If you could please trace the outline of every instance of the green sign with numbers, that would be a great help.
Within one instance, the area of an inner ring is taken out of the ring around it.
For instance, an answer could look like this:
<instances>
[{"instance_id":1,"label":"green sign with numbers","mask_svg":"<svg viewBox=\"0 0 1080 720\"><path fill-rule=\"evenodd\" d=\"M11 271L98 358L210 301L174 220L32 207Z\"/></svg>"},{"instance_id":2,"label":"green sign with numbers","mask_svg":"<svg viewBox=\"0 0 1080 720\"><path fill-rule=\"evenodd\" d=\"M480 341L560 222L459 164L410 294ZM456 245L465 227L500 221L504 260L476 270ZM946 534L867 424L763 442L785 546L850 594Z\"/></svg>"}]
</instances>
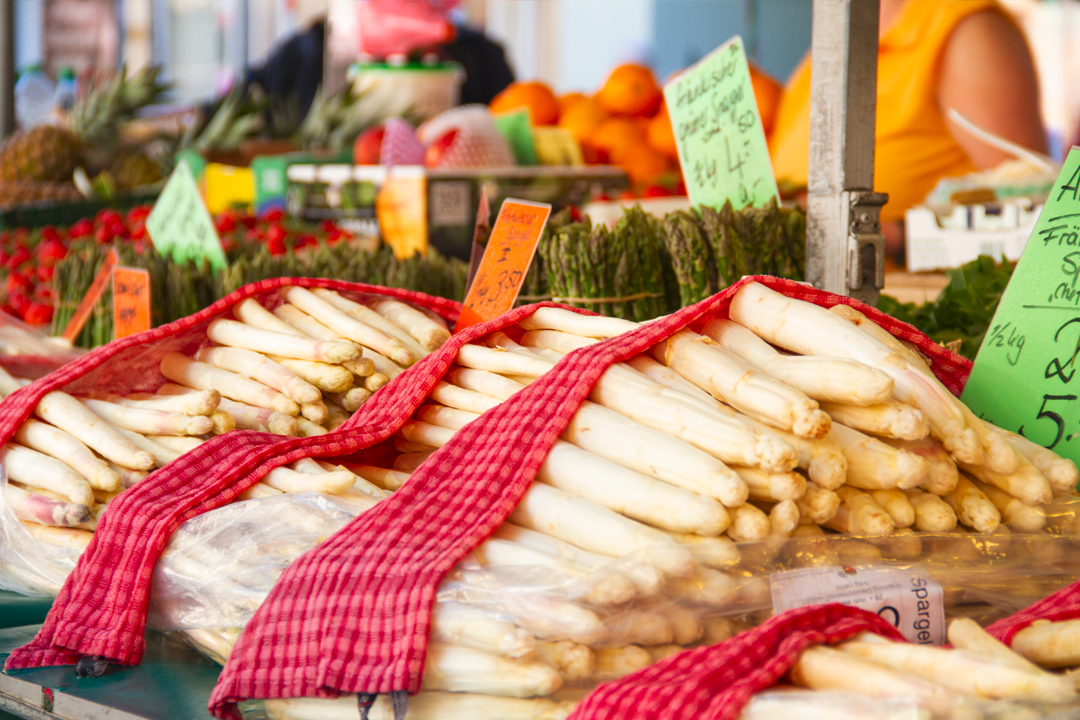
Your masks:
<instances>
[{"instance_id":1,"label":"green sign with numbers","mask_svg":"<svg viewBox=\"0 0 1080 720\"><path fill-rule=\"evenodd\" d=\"M705 205L720 208L729 199L736 210L749 206L762 206L779 196L741 37L736 36L666 84L664 94L676 139L683 176L691 203L696 206Z\"/></svg>"},{"instance_id":2,"label":"green sign with numbers","mask_svg":"<svg viewBox=\"0 0 1080 720\"><path fill-rule=\"evenodd\" d=\"M973 411L994 424L1019 433L1069 459L1080 462L1080 336L1080 148L1071 149L986 334L962 398Z\"/></svg>"}]
</instances>

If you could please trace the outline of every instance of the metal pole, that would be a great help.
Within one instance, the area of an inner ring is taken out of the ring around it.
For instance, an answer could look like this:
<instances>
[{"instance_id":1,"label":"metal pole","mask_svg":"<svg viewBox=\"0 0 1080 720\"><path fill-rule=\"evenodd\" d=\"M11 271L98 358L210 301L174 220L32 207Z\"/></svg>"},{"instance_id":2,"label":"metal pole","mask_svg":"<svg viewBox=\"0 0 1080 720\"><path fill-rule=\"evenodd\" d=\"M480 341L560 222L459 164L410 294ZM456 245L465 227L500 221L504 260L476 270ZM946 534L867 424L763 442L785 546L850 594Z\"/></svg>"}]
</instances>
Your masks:
<instances>
[{"instance_id":1,"label":"metal pole","mask_svg":"<svg viewBox=\"0 0 1080 720\"><path fill-rule=\"evenodd\" d=\"M15 34L14 7L14 2L0 0L0 138L9 136L15 130L15 106L14 97L15 75L15 59L14 38Z\"/></svg>"},{"instance_id":2,"label":"metal pole","mask_svg":"<svg viewBox=\"0 0 1080 720\"><path fill-rule=\"evenodd\" d=\"M879 0L815 0L813 5L810 148L808 190L807 279L816 287L875 303L884 281L884 239L881 233L879 213L888 196L873 191Z\"/></svg>"}]
</instances>

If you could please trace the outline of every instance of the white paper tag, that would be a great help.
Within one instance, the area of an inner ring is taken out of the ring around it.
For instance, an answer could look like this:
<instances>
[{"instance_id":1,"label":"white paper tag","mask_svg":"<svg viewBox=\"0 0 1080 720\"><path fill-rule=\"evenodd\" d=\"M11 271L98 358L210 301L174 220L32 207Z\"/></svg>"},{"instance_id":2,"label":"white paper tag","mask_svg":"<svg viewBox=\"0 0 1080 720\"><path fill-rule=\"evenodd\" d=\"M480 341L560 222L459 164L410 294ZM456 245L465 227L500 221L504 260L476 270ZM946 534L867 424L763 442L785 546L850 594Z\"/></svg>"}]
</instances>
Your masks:
<instances>
[{"instance_id":1,"label":"white paper tag","mask_svg":"<svg viewBox=\"0 0 1080 720\"><path fill-rule=\"evenodd\" d=\"M787 571L772 574L770 579L774 610L777 614L796 608L814 604L837 603L857 607L877 614L896 627L903 636L912 643L927 645L943 645L946 641L943 595L940 585L930 578L911 570L899 569L862 569L835 566Z\"/></svg>"}]
</instances>

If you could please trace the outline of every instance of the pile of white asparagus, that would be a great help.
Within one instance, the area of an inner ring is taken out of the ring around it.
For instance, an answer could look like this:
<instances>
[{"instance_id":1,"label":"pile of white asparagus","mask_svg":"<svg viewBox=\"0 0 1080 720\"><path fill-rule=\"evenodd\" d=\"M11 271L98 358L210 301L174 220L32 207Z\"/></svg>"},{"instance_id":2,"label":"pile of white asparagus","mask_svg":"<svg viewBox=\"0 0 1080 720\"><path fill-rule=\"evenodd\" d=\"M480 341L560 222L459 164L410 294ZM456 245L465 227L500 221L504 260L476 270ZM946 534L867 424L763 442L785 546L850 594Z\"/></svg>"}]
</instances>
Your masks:
<instances>
[{"instance_id":1,"label":"pile of white asparagus","mask_svg":"<svg viewBox=\"0 0 1080 720\"><path fill-rule=\"evenodd\" d=\"M553 448L510 520L451 572L437 594L423 693L413 698L411 717L562 717L580 689L633 672L689 646L721 641L740 628L729 616L770 605L767 574L750 575L775 561L789 567L919 557L926 534L959 539L992 537L1004 546L1011 532L1048 540L1080 530L1080 504L1071 492L1078 476L1073 463L978 419L936 380L922 356L845 307L829 311L748 284L733 301L730 320L710 320L700 334L685 329L642 355L608 369ZM366 482L369 505L401 487L413 471L466 424L551 370L566 353L638 327L633 323L545 307L521 322L519 343L500 332L462 348L451 370L397 437L394 467L348 466ZM336 701L305 700L267 702L272 718L356 718L355 697ZM198 629L191 638L211 656L226 658L240 628ZM862 536L863 541L828 542L840 534ZM377 704L375 718L390 709Z\"/></svg>"},{"instance_id":2,"label":"pile of white asparagus","mask_svg":"<svg viewBox=\"0 0 1080 720\"><path fill-rule=\"evenodd\" d=\"M173 352L161 359L160 372L168 382L151 394L116 395L99 391L80 398L58 391L47 394L10 442L0 450L7 480L2 498L26 531L47 549L66 548L78 553L88 545L102 513L119 493L215 435L241 428L295 436L321 435L337 427L383 386L418 359L439 348L451 333L438 317L402 302L376 295L355 296L355 301L327 289L282 288L272 311L252 298L234 307L235 320L220 317L207 325L205 345L192 357ZM368 485L343 467L307 460L273 470L243 498L307 491L347 493ZM18 562L0 560L0 573L13 587L55 595L59 589L54 581ZM26 383L0 370L0 394L7 396Z\"/></svg>"}]
</instances>

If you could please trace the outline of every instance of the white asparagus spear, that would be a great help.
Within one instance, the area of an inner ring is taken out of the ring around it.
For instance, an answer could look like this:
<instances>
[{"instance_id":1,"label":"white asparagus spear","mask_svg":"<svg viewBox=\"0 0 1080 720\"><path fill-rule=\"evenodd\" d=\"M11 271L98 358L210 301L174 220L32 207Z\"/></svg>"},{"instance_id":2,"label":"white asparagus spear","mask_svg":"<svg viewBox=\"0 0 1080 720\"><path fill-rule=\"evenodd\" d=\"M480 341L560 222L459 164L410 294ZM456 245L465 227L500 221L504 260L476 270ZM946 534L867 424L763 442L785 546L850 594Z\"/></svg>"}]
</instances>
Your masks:
<instances>
[{"instance_id":1,"label":"white asparagus spear","mask_svg":"<svg viewBox=\"0 0 1080 720\"><path fill-rule=\"evenodd\" d=\"M943 699L949 696L948 691L938 685L896 672L879 664L863 660L851 654L821 646L812 646L802 653L790 672L792 681L799 686L821 691L846 691L878 697L905 697Z\"/></svg>"},{"instance_id":2,"label":"white asparagus spear","mask_svg":"<svg viewBox=\"0 0 1080 720\"><path fill-rule=\"evenodd\" d=\"M859 362L843 358L782 355L747 328L726 319L712 319L703 326L702 333L766 374L801 391L815 400L859 406L868 406L886 402L892 395L894 382L886 373Z\"/></svg>"},{"instance_id":3,"label":"white asparagus spear","mask_svg":"<svg viewBox=\"0 0 1080 720\"><path fill-rule=\"evenodd\" d=\"M370 307L389 321L406 331L430 352L437 350L450 338L450 332L446 327L432 320L429 316L407 304L390 298L378 298L368 302Z\"/></svg>"},{"instance_id":4,"label":"white asparagus spear","mask_svg":"<svg viewBox=\"0 0 1080 720\"><path fill-rule=\"evenodd\" d=\"M202 445L206 441L199 438L188 436L150 436L151 440L167 448L181 454L188 452Z\"/></svg>"},{"instance_id":5,"label":"white asparagus spear","mask_svg":"<svg viewBox=\"0 0 1080 720\"><path fill-rule=\"evenodd\" d=\"M34 539L47 544L65 548L73 548L83 552L93 539L93 533L86 530L74 528L49 526L30 521L20 520L22 524Z\"/></svg>"},{"instance_id":6,"label":"white asparagus spear","mask_svg":"<svg viewBox=\"0 0 1080 720\"><path fill-rule=\"evenodd\" d=\"M436 602L433 608L431 630L432 641L465 647L514 658L530 657L537 649L536 639L526 631L482 609L451 602Z\"/></svg>"},{"instance_id":7,"label":"white asparagus spear","mask_svg":"<svg viewBox=\"0 0 1080 720\"><path fill-rule=\"evenodd\" d=\"M1034 533L1041 531L1046 524L1047 519L1044 509L1040 506L1032 506L1025 503L1005 491L991 485L975 481L975 486L997 507L1001 517L1001 522L1015 532Z\"/></svg>"},{"instance_id":8,"label":"white asparagus spear","mask_svg":"<svg viewBox=\"0 0 1080 720\"><path fill-rule=\"evenodd\" d=\"M354 380L353 373L343 366L284 357L272 354L267 357L293 373L306 382L325 392L345 392L353 386Z\"/></svg>"},{"instance_id":9,"label":"white asparagus spear","mask_svg":"<svg viewBox=\"0 0 1080 720\"><path fill-rule=\"evenodd\" d=\"M59 391L53 391L45 395L38 403L34 413L42 420L68 433L107 459L126 467L147 470L154 468L154 461L150 454L139 450L113 427L92 412L75 398ZM0 368L0 393L6 395L21 386Z\"/></svg>"},{"instance_id":10,"label":"white asparagus spear","mask_svg":"<svg viewBox=\"0 0 1080 720\"><path fill-rule=\"evenodd\" d=\"M368 400L372 397L372 392L364 388L355 387L344 393L331 393L330 398L347 412L354 412Z\"/></svg>"},{"instance_id":11,"label":"white asparagus spear","mask_svg":"<svg viewBox=\"0 0 1080 720\"><path fill-rule=\"evenodd\" d=\"M556 441L538 472L537 480L627 516L666 530L712 536L721 534L731 522L728 514L717 501L667 484L607 461L564 441ZM408 421L401 429L401 434L408 439L437 447L446 444L460 427L479 416L445 407L425 406L418 415L429 422ZM429 423L442 423L442 427Z\"/></svg>"},{"instance_id":12,"label":"white asparagus spear","mask_svg":"<svg viewBox=\"0 0 1080 720\"><path fill-rule=\"evenodd\" d=\"M299 432L296 418L267 408L256 407L222 397L218 410L228 413L233 419L235 427L290 436L297 436ZM170 383L159 388L158 393L182 395L188 393L197 392L190 388Z\"/></svg>"},{"instance_id":13,"label":"white asparagus spear","mask_svg":"<svg viewBox=\"0 0 1080 720\"><path fill-rule=\"evenodd\" d=\"M585 315L561 308L547 307L537 308L535 312L519 321L519 326L528 331L553 330L586 338L608 338L638 329L641 324L626 320L601 316Z\"/></svg>"},{"instance_id":14,"label":"white asparagus spear","mask_svg":"<svg viewBox=\"0 0 1080 720\"><path fill-rule=\"evenodd\" d=\"M767 473L757 468L747 468L737 467L735 469L741 479L746 483L750 498L754 500L777 502L787 500L796 500L802 497L806 491L806 479L796 472L780 473Z\"/></svg>"},{"instance_id":15,"label":"white asparagus spear","mask_svg":"<svg viewBox=\"0 0 1080 720\"><path fill-rule=\"evenodd\" d=\"M915 523L915 510L907 496L901 490L893 489L874 490L870 493L875 502L884 509L892 520L896 528L907 528Z\"/></svg>"},{"instance_id":16,"label":"white asparagus spear","mask_svg":"<svg viewBox=\"0 0 1080 720\"><path fill-rule=\"evenodd\" d=\"M168 413L155 410L144 410L99 400L84 399L83 403L95 414L115 426L145 435L151 434L160 435L207 435L215 428L212 419L204 415L192 416L175 413Z\"/></svg>"},{"instance_id":17,"label":"white asparagus spear","mask_svg":"<svg viewBox=\"0 0 1080 720\"><path fill-rule=\"evenodd\" d=\"M509 518L514 524L546 533L589 551L617 558L635 552L640 553L640 559L667 574L677 577L692 572L696 564L689 552L663 533L629 519L589 501L574 496L542 483L534 483Z\"/></svg>"},{"instance_id":18,"label":"white asparagus spear","mask_svg":"<svg viewBox=\"0 0 1080 720\"><path fill-rule=\"evenodd\" d=\"M429 458L434 451L426 452L403 453L397 456L394 461L394 470L407 473L412 473Z\"/></svg>"},{"instance_id":19,"label":"white asparagus spear","mask_svg":"<svg viewBox=\"0 0 1080 720\"><path fill-rule=\"evenodd\" d=\"M220 403L220 393L213 390L205 390L182 396L164 396L144 393L132 394L126 397L110 393L91 393L90 397L94 399L103 400L133 408L183 414L195 416L200 415L210 416Z\"/></svg>"},{"instance_id":20,"label":"white asparagus spear","mask_svg":"<svg viewBox=\"0 0 1080 720\"><path fill-rule=\"evenodd\" d=\"M536 644L537 659L556 669L566 682L579 682L591 678L595 669L594 651L586 646L563 640L555 642L540 642Z\"/></svg>"},{"instance_id":21,"label":"white asparagus spear","mask_svg":"<svg viewBox=\"0 0 1080 720\"><path fill-rule=\"evenodd\" d=\"M120 477L108 467L107 463L94 455L92 451L76 438L60 429L32 418L28 418L15 433L14 440L31 449L43 453L63 462L85 478L92 487L111 492L121 489Z\"/></svg>"},{"instance_id":22,"label":"white asparagus spear","mask_svg":"<svg viewBox=\"0 0 1080 720\"><path fill-rule=\"evenodd\" d=\"M253 298L248 298L234 306L233 313L236 319L245 324L258 329L287 334L299 337L304 337L302 333L281 320Z\"/></svg>"},{"instance_id":23,"label":"white asparagus spear","mask_svg":"<svg viewBox=\"0 0 1080 720\"><path fill-rule=\"evenodd\" d=\"M366 306L355 302L331 290L318 288L313 293L347 315L360 322L377 330L406 347L418 359L424 357L430 352L403 328Z\"/></svg>"},{"instance_id":24,"label":"white asparagus spear","mask_svg":"<svg viewBox=\"0 0 1080 720\"><path fill-rule=\"evenodd\" d=\"M975 654L1005 662L1018 669L1033 672L1041 672L1040 668L989 634L975 621L969 618L960 617L949 621L947 631L947 637L950 644L957 649L966 650Z\"/></svg>"},{"instance_id":25,"label":"white asparagus spear","mask_svg":"<svg viewBox=\"0 0 1080 720\"><path fill-rule=\"evenodd\" d=\"M911 489L926 481L929 475L929 465L924 458L895 448L838 423L833 426L828 438L842 450L848 462L847 484L859 488L872 490L894 488Z\"/></svg>"},{"instance_id":26,"label":"white asparagus spear","mask_svg":"<svg viewBox=\"0 0 1080 720\"><path fill-rule=\"evenodd\" d=\"M363 379L363 385L365 389L372 393L377 391L389 383L390 378L382 373L378 372L375 372Z\"/></svg>"},{"instance_id":27,"label":"white asparagus spear","mask_svg":"<svg viewBox=\"0 0 1080 720\"><path fill-rule=\"evenodd\" d=\"M90 507L94 504L93 489L87 480L61 461L18 444L8 442L0 451L6 473L10 479L30 488L39 488L57 493L73 503Z\"/></svg>"},{"instance_id":28,"label":"white asparagus spear","mask_svg":"<svg viewBox=\"0 0 1080 720\"><path fill-rule=\"evenodd\" d=\"M623 647L615 648L602 648L594 651L595 659L595 667L592 679L597 682L606 682L618 679L654 664L651 655L643 648L633 645Z\"/></svg>"},{"instance_id":29,"label":"white asparagus spear","mask_svg":"<svg viewBox=\"0 0 1080 720\"><path fill-rule=\"evenodd\" d=\"M566 720L571 710L545 698L522 699L472 693L424 691L409 697L408 720L477 720L483 718L503 720ZM263 701L269 720L360 720L356 694L346 694L334 699L312 698L294 698ZM375 699L368 716L368 720L398 720L390 700L384 695Z\"/></svg>"},{"instance_id":30,"label":"white asparagus spear","mask_svg":"<svg viewBox=\"0 0 1080 720\"><path fill-rule=\"evenodd\" d=\"M770 533L770 538L783 539L790 537L799 524L801 516L798 506L794 500L785 500L775 504L769 511Z\"/></svg>"},{"instance_id":31,"label":"white asparagus spear","mask_svg":"<svg viewBox=\"0 0 1080 720\"><path fill-rule=\"evenodd\" d=\"M388 497L390 493L356 474L349 468L342 464L333 464L320 460L315 463L320 467L322 472L329 473L340 471L347 471L354 475L354 482L353 489L358 490L378 499Z\"/></svg>"},{"instance_id":32,"label":"white asparagus spear","mask_svg":"<svg viewBox=\"0 0 1080 720\"><path fill-rule=\"evenodd\" d=\"M371 466L350 464L346 466L360 477L387 491L393 492L400 488L409 478L409 474L393 470Z\"/></svg>"},{"instance_id":33,"label":"white asparagus spear","mask_svg":"<svg viewBox=\"0 0 1080 720\"><path fill-rule=\"evenodd\" d=\"M360 357L360 350L354 343L345 341L325 342L252 327L243 323L226 319L217 319L210 323L206 331L209 338L220 345L245 349L260 353L270 353L287 357L334 364Z\"/></svg>"},{"instance_id":34,"label":"white asparagus spear","mask_svg":"<svg viewBox=\"0 0 1080 720\"><path fill-rule=\"evenodd\" d=\"M801 517L816 525L820 525L829 522L836 514L840 505L840 497L833 491L821 487L812 482L807 482L805 494L796 501Z\"/></svg>"},{"instance_id":35,"label":"white asparagus spear","mask_svg":"<svg viewBox=\"0 0 1080 720\"><path fill-rule=\"evenodd\" d=\"M298 404L266 385L205 363L195 361L178 353L168 353L162 358L160 368L163 375L175 383L201 390L210 389L217 390L225 398L295 416L300 412Z\"/></svg>"},{"instance_id":36,"label":"white asparagus spear","mask_svg":"<svg viewBox=\"0 0 1080 720\"><path fill-rule=\"evenodd\" d=\"M1050 502L1053 497L1053 492L1048 482L1031 462L1021 455L1020 466L1016 472L1006 475L994 472L986 466L976 466L960 463L960 469L977 479L987 484L998 488L1029 505L1036 506Z\"/></svg>"},{"instance_id":37,"label":"white asparagus spear","mask_svg":"<svg viewBox=\"0 0 1080 720\"><path fill-rule=\"evenodd\" d=\"M278 391L298 404L318 402L322 397L318 388L303 380L291 371L260 353L251 350L233 347L210 347L200 350L195 359L259 382Z\"/></svg>"},{"instance_id":38,"label":"white asparagus spear","mask_svg":"<svg viewBox=\"0 0 1080 720\"><path fill-rule=\"evenodd\" d=\"M697 613L687 608L677 604L672 604L657 609L668 619L673 631L673 640L676 645L690 645L700 640L704 633L704 628Z\"/></svg>"},{"instance_id":39,"label":"white asparagus spear","mask_svg":"<svg viewBox=\"0 0 1080 720\"><path fill-rule=\"evenodd\" d=\"M959 471L956 464L939 442L931 438L925 438L921 440L911 441L886 439L882 441L896 448L925 458L929 467L928 477L919 487L940 497L954 491L959 475Z\"/></svg>"},{"instance_id":40,"label":"white asparagus spear","mask_svg":"<svg viewBox=\"0 0 1080 720\"><path fill-rule=\"evenodd\" d=\"M327 408L329 415L326 426L328 430L335 430L347 421L351 416L342 408L332 401L328 399L323 402Z\"/></svg>"},{"instance_id":41,"label":"white asparagus spear","mask_svg":"<svg viewBox=\"0 0 1080 720\"><path fill-rule=\"evenodd\" d=\"M675 541L687 548L697 562L704 566L716 569L725 569L737 566L741 558L737 545L727 536L714 537L704 537L690 534L674 533L668 533Z\"/></svg>"},{"instance_id":42,"label":"white asparagus spear","mask_svg":"<svg viewBox=\"0 0 1080 720\"><path fill-rule=\"evenodd\" d=\"M239 500L250 500L278 496L283 494L281 491L273 488L260 481L250 487L237 498Z\"/></svg>"},{"instance_id":43,"label":"white asparagus spear","mask_svg":"<svg viewBox=\"0 0 1080 720\"><path fill-rule=\"evenodd\" d=\"M323 435L328 433L328 430L324 427L316 424L300 416L297 420L298 429L301 437L310 437Z\"/></svg>"},{"instance_id":44,"label":"white asparagus spear","mask_svg":"<svg viewBox=\"0 0 1080 720\"><path fill-rule=\"evenodd\" d=\"M122 468L110 462L110 467L120 475L123 489L130 488L137 484L146 478L149 473L145 471L134 470L127 468Z\"/></svg>"},{"instance_id":45,"label":"white asparagus spear","mask_svg":"<svg viewBox=\"0 0 1080 720\"><path fill-rule=\"evenodd\" d=\"M1007 700L1026 700L1059 703L1074 699L1077 695L1069 679L1043 672L1037 673L1019 669L1013 665L995 661L961 650L950 650L908 643L895 643L861 642L857 640L840 645L842 651L929 682L935 682L956 692L976 697Z\"/></svg>"},{"instance_id":46,"label":"white asparagus spear","mask_svg":"<svg viewBox=\"0 0 1080 720\"><path fill-rule=\"evenodd\" d=\"M91 518L91 511L87 505L54 500L28 491L9 483L4 487L4 498L8 506L18 519L31 521L46 525L62 527L73 527L85 522Z\"/></svg>"},{"instance_id":47,"label":"white asparagus spear","mask_svg":"<svg viewBox=\"0 0 1080 720\"><path fill-rule=\"evenodd\" d=\"M563 439L599 457L658 480L720 500L725 506L734 507L743 504L747 497L746 487L736 474L720 460L697 448L670 435L648 427L590 401L584 401L563 432ZM523 386L499 375L474 370L458 369L448 374L448 380L461 388L454 396L461 398L466 391L485 392L501 400L507 400ZM480 406L483 401L477 400L474 404Z\"/></svg>"},{"instance_id":48,"label":"white asparagus spear","mask_svg":"<svg viewBox=\"0 0 1080 720\"><path fill-rule=\"evenodd\" d=\"M957 517L954 509L937 495L917 490L904 491L915 511L915 517L914 528L920 532L933 533L942 533L949 532L955 529L957 522Z\"/></svg>"},{"instance_id":49,"label":"white asparagus spear","mask_svg":"<svg viewBox=\"0 0 1080 720\"><path fill-rule=\"evenodd\" d=\"M768 517L764 512L752 505L748 504L731 510L732 523L727 532L728 537L736 542L754 542L766 539L771 531L771 525Z\"/></svg>"},{"instance_id":50,"label":"white asparagus spear","mask_svg":"<svg viewBox=\"0 0 1080 720\"><path fill-rule=\"evenodd\" d=\"M954 491L943 498L955 512L960 522L983 533L991 533L999 526L1001 518L999 511L984 493L974 486L972 482L965 477L961 476Z\"/></svg>"},{"instance_id":51,"label":"white asparagus spear","mask_svg":"<svg viewBox=\"0 0 1080 720\"><path fill-rule=\"evenodd\" d=\"M391 379L395 378L405 370L395 362L381 354L367 347L362 348L363 358L371 361L375 371L380 373Z\"/></svg>"},{"instance_id":52,"label":"white asparagus spear","mask_svg":"<svg viewBox=\"0 0 1080 720\"><path fill-rule=\"evenodd\" d=\"M821 406L833 419L835 423L840 423L862 432L889 438L908 440L917 440L927 437L929 433L929 423L924 414L916 408L896 401L889 400L883 403L863 407L846 404L823 402Z\"/></svg>"},{"instance_id":53,"label":"white asparagus spear","mask_svg":"<svg viewBox=\"0 0 1080 720\"><path fill-rule=\"evenodd\" d=\"M710 394L749 416L803 437L820 438L828 433L831 421L815 402L803 393L756 370L740 358L724 350L707 338L687 330L682 330L654 347L651 352L656 359L675 370Z\"/></svg>"},{"instance_id":54,"label":"white asparagus spear","mask_svg":"<svg viewBox=\"0 0 1080 720\"><path fill-rule=\"evenodd\" d=\"M428 644L422 686L425 690L439 690L455 692L477 692L499 696L524 698L551 694L562 685L562 679L556 670L542 663L528 662L504 657L464 647L434 642Z\"/></svg>"},{"instance_id":55,"label":"white asparagus spear","mask_svg":"<svg viewBox=\"0 0 1080 720\"><path fill-rule=\"evenodd\" d=\"M282 289L282 296L291 303L321 322L350 340L373 349L399 364L406 367L411 366L416 359L414 354L398 341L373 327L359 321L338 309L324 299L303 288L291 287Z\"/></svg>"},{"instance_id":56,"label":"white asparagus spear","mask_svg":"<svg viewBox=\"0 0 1080 720\"><path fill-rule=\"evenodd\" d=\"M482 414L500 404L500 400L492 396L470 390L448 382L440 381L432 391L429 397L433 400L445 406L478 414ZM474 371L479 373L484 371Z\"/></svg>"},{"instance_id":57,"label":"white asparagus spear","mask_svg":"<svg viewBox=\"0 0 1080 720\"><path fill-rule=\"evenodd\" d=\"M752 330L766 341L802 355L841 356L857 360L889 374L894 379L894 397L923 411L931 423L932 431L958 459L977 464L984 461L982 443L957 406L961 404L938 382L930 378L903 355L890 349L845 319L813 304L787 298L757 283L749 283L741 288L732 301L729 314L733 320Z\"/></svg>"},{"instance_id":58,"label":"white asparagus spear","mask_svg":"<svg viewBox=\"0 0 1080 720\"><path fill-rule=\"evenodd\" d=\"M163 466L178 458L181 454L165 447L141 434L122 429L119 431L140 449L150 453L154 458L158 466Z\"/></svg>"},{"instance_id":59,"label":"white asparagus spear","mask_svg":"<svg viewBox=\"0 0 1080 720\"><path fill-rule=\"evenodd\" d=\"M1080 665L1080 620L1066 620L1054 622L1043 620L1037 620L1031 625L1021 630L1014 636L1011 646L1013 650L1042 668L1071 668Z\"/></svg>"},{"instance_id":60,"label":"white asparagus spear","mask_svg":"<svg viewBox=\"0 0 1080 720\"><path fill-rule=\"evenodd\" d=\"M350 471L340 471L316 475L298 472L286 467L277 467L272 470L261 480L271 487L286 493L309 492L340 493L354 485L355 478Z\"/></svg>"},{"instance_id":61,"label":"white asparagus spear","mask_svg":"<svg viewBox=\"0 0 1080 720\"><path fill-rule=\"evenodd\" d=\"M1030 460L1046 478L1055 493L1072 492L1080 481L1080 476L1075 463L1071 460L1059 456L1055 453L1017 434L1002 431L1007 442L1019 453Z\"/></svg>"},{"instance_id":62,"label":"white asparagus spear","mask_svg":"<svg viewBox=\"0 0 1080 720\"><path fill-rule=\"evenodd\" d=\"M213 412L210 416L214 426L213 434L218 435L237 429L235 420L230 414L219 408Z\"/></svg>"},{"instance_id":63,"label":"white asparagus spear","mask_svg":"<svg viewBox=\"0 0 1080 720\"><path fill-rule=\"evenodd\" d=\"M303 335L317 340L328 341L348 340L289 303L285 303L274 310L274 314ZM341 363L343 368L360 377L367 377L375 372L375 363L371 358L362 356ZM361 347L362 354L366 351Z\"/></svg>"},{"instance_id":64,"label":"white asparagus spear","mask_svg":"<svg viewBox=\"0 0 1080 720\"><path fill-rule=\"evenodd\" d=\"M632 644L645 645L658 645L672 643L674 634L672 626L665 616L653 610L637 609L630 609L606 620L606 624L609 630L608 645L623 646Z\"/></svg>"},{"instance_id":65,"label":"white asparagus spear","mask_svg":"<svg viewBox=\"0 0 1080 720\"><path fill-rule=\"evenodd\" d=\"M326 405L320 401L310 403L303 403L300 407L300 415L305 419L320 426L329 420L329 411Z\"/></svg>"},{"instance_id":66,"label":"white asparagus spear","mask_svg":"<svg viewBox=\"0 0 1080 720\"><path fill-rule=\"evenodd\" d=\"M1003 431L987 423L976 416L962 403L954 399L953 403L982 447L985 463L994 471L1006 474L1016 471L1017 454L1006 442ZM907 360L911 369L920 373L934 386L941 387L929 367L927 359L909 343L900 341L854 308L844 305L837 305L829 311L844 318L893 352L897 353ZM956 456L956 460L977 464L982 464L969 458ZM951 395L942 397L950 399Z\"/></svg>"},{"instance_id":67,"label":"white asparagus spear","mask_svg":"<svg viewBox=\"0 0 1080 720\"><path fill-rule=\"evenodd\" d=\"M614 364L603 374L590 395L591 400L648 427L666 432L721 459L741 456L744 465L782 472L793 468L797 459L794 449L775 437L759 433L744 423L704 411L678 394L639 374L628 367ZM458 355L458 363L465 367L497 373L509 373L537 377L554 367L554 363L532 354L528 355L479 347L475 345L464 345Z\"/></svg>"},{"instance_id":68,"label":"white asparagus spear","mask_svg":"<svg viewBox=\"0 0 1080 720\"><path fill-rule=\"evenodd\" d=\"M839 532L847 534L877 536L887 535L895 529L895 525L886 511L874 501L870 495L853 488L842 487L835 490L841 499L841 504L835 516L824 525Z\"/></svg>"}]
</instances>

